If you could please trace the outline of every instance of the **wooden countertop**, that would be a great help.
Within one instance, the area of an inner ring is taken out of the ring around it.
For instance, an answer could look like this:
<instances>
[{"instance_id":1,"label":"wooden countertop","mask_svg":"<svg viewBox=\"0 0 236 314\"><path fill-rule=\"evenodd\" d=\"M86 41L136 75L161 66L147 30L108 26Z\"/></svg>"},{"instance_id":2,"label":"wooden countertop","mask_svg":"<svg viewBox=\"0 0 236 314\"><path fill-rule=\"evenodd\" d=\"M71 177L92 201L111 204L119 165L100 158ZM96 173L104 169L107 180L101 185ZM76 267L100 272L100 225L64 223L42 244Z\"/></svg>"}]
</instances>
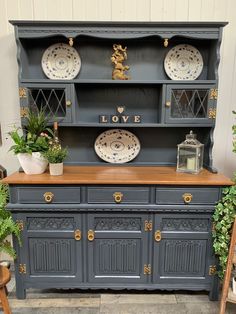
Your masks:
<instances>
[{"instance_id":1,"label":"wooden countertop","mask_svg":"<svg viewBox=\"0 0 236 314\"><path fill-rule=\"evenodd\" d=\"M174 185L200 185L204 186L209 185L230 185L234 184L230 179L219 173L214 174L204 169L198 174L177 173L175 167L139 167L117 166L64 166L64 174L61 176L51 176L48 172L38 175L27 175L22 172L17 172L3 179L2 182L10 184L136 184L140 185L147 184Z\"/></svg>"}]
</instances>

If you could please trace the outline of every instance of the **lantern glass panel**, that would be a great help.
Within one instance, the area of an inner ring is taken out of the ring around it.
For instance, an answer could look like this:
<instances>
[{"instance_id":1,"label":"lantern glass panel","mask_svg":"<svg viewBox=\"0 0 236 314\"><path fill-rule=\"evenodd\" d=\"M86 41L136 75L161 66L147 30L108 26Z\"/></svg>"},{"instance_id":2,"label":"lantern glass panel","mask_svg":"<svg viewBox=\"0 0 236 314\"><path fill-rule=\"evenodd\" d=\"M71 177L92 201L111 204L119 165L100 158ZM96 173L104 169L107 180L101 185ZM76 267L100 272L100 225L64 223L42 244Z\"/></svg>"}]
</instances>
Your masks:
<instances>
[{"instance_id":1,"label":"lantern glass panel","mask_svg":"<svg viewBox=\"0 0 236 314\"><path fill-rule=\"evenodd\" d=\"M196 138L196 135L192 133L192 131L191 130L190 134L186 135L186 139L185 141L178 145L177 166L177 172L198 173L202 169L203 165L203 159L204 145L199 142Z\"/></svg>"}]
</instances>

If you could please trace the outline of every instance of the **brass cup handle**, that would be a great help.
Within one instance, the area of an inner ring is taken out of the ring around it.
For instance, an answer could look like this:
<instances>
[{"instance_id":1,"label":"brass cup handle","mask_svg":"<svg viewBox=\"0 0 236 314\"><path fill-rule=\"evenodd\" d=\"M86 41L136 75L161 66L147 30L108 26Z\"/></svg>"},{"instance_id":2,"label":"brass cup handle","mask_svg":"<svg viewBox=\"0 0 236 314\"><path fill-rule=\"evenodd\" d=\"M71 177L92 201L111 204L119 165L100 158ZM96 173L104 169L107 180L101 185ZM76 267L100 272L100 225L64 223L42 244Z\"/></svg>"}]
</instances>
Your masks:
<instances>
[{"instance_id":1,"label":"brass cup handle","mask_svg":"<svg viewBox=\"0 0 236 314\"><path fill-rule=\"evenodd\" d=\"M156 242L160 242L162 237L161 236L161 231L159 230L157 230L154 235L155 240Z\"/></svg>"},{"instance_id":2,"label":"brass cup handle","mask_svg":"<svg viewBox=\"0 0 236 314\"><path fill-rule=\"evenodd\" d=\"M194 196L190 193L184 193L182 196L185 203L187 204L191 202L193 197Z\"/></svg>"},{"instance_id":3,"label":"brass cup handle","mask_svg":"<svg viewBox=\"0 0 236 314\"><path fill-rule=\"evenodd\" d=\"M123 194L120 192L116 192L113 194L114 200L116 203L121 203L123 199Z\"/></svg>"},{"instance_id":4,"label":"brass cup handle","mask_svg":"<svg viewBox=\"0 0 236 314\"><path fill-rule=\"evenodd\" d=\"M74 236L75 240L80 241L81 239L81 232L78 228L77 230L75 230Z\"/></svg>"},{"instance_id":5,"label":"brass cup handle","mask_svg":"<svg viewBox=\"0 0 236 314\"><path fill-rule=\"evenodd\" d=\"M51 192L45 192L43 196L44 196L44 199L46 203L51 203L54 197L54 194Z\"/></svg>"},{"instance_id":6,"label":"brass cup handle","mask_svg":"<svg viewBox=\"0 0 236 314\"><path fill-rule=\"evenodd\" d=\"M93 241L95 236L94 231L90 229L89 231L88 229L88 232L87 237L89 241Z\"/></svg>"}]
</instances>

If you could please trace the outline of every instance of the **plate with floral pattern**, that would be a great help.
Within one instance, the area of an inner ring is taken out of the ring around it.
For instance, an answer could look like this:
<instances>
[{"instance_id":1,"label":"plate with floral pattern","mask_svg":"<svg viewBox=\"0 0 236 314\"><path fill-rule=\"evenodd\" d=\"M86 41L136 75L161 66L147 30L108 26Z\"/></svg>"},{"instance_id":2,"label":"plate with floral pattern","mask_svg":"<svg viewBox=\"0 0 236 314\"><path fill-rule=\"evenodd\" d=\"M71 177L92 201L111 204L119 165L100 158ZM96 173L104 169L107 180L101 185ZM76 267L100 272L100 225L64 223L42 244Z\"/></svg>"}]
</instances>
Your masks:
<instances>
[{"instance_id":1,"label":"plate with floral pattern","mask_svg":"<svg viewBox=\"0 0 236 314\"><path fill-rule=\"evenodd\" d=\"M201 54L199 50L191 45L185 44L180 44L170 49L166 56L164 61L164 65L165 71L169 78L173 80L194 80L198 78L201 73L203 69L203 59Z\"/></svg>"},{"instance_id":2,"label":"plate with floral pattern","mask_svg":"<svg viewBox=\"0 0 236 314\"><path fill-rule=\"evenodd\" d=\"M58 43L52 45L46 49L42 57L41 64L44 72L46 76L50 79L61 80L59 79L69 80L75 78L78 74L80 70L81 66L81 60L79 54L75 48L68 45L64 43Z\"/></svg>"},{"instance_id":3,"label":"plate with floral pattern","mask_svg":"<svg viewBox=\"0 0 236 314\"><path fill-rule=\"evenodd\" d=\"M126 130L120 129L112 129L104 132L99 135L96 140L94 145L95 151L100 158L105 161L111 163L124 163L128 162L132 160L139 154L140 150L140 143L138 138L132 133Z\"/></svg>"}]
</instances>

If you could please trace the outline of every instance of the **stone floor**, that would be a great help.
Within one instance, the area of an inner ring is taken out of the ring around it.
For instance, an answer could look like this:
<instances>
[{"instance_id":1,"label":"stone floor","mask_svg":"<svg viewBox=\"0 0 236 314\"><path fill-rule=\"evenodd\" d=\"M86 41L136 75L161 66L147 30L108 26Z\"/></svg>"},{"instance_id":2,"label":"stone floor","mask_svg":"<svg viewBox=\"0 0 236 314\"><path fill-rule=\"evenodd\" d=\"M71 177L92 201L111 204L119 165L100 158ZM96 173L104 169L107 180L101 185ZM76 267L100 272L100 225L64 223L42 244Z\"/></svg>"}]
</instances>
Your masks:
<instances>
[{"instance_id":1,"label":"stone floor","mask_svg":"<svg viewBox=\"0 0 236 314\"><path fill-rule=\"evenodd\" d=\"M135 291L129 292L99 291L91 292L79 290L59 290L55 289L41 290L29 289L27 292L27 299L23 300L17 300L15 296L15 283L14 276L8 286L9 294L9 301L13 314L95 314L99 313L108 314L172 314L218 314L219 308L219 302L209 302L207 293L191 292L165 293L141 292ZM236 314L236 304L227 304L227 309L226 314Z\"/></svg>"}]
</instances>

